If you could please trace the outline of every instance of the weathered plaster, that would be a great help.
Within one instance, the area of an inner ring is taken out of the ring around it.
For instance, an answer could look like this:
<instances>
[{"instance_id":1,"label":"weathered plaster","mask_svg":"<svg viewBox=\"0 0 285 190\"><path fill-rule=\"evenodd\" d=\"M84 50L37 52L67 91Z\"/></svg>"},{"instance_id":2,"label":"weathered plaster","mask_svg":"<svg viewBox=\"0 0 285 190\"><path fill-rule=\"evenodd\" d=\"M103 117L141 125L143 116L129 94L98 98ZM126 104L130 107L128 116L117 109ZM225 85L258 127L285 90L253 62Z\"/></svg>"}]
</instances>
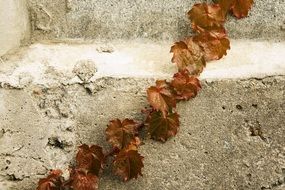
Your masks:
<instances>
[{"instance_id":1,"label":"weathered plaster","mask_svg":"<svg viewBox=\"0 0 285 190\"><path fill-rule=\"evenodd\" d=\"M267 77L262 79L230 80L203 82L203 89L197 98L187 103L179 104L178 109L180 116L181 126L178 135L164 144L153 141L147 138L143 139L145 143L139 150L145 157L145 167L143 171L144 176L125 184L112 175L109 168L101 175L100 189L108 190L117 189L203 189L247 189L251 190L262 189L282 189L285 185L285 157L284 153L285 141L284 117L285 113L285 79L283 75L279 77ZM3 105L0 114L0 130L2 134L0 138L0 185L10 190L34 190L37 179L44 176L48 169L59 168L67 171L69 164L73 162L73 157L77 146L82 143L94 143L102 145L106 150L109 148L105 140L104 131L109 120L113 118L130 118L141 120L140 110L147 105L145 90L148 86L154 83L154 79L148 78L101 78L85 84L61 85L53 87L37 86L29 86L22 90L8 89L0 89L1 101Z\"/></svg>"}]
</instances>

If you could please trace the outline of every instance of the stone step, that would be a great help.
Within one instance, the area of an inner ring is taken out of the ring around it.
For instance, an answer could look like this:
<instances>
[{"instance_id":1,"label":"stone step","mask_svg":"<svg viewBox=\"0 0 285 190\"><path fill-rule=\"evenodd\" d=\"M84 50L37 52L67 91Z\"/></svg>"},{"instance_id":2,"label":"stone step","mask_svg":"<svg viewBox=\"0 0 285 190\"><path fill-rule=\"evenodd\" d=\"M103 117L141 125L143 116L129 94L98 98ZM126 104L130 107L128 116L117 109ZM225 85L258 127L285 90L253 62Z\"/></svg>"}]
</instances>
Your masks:
<instances>
[{"instance_id":1,"label":"stone step","mask_svg":"<svg viewBox=\"0 0 285 190\"><path fill-rule=\"evenodd\" d=\"M37 43L29 47L23 48L17 53L3 57L0 66L0 84L17 88L22 88L30 84L37 85L51 86L65 84L83 83L82 77L90 75L87 82L92 82L99 78L106 77L126 78L130 77L141 78L170 78L177 70L175 65L170 62L172 54L169 52L172 42L155 42L143 40L136 40L134 41L118 41L111 43L72 41L61 43ZM222 60L210 62L201 76L201 79L215 80L220 79L257 78L285 74L285 42L279 42L240 40L232 40L231 49Z\"/></svg>"}]
</instances>

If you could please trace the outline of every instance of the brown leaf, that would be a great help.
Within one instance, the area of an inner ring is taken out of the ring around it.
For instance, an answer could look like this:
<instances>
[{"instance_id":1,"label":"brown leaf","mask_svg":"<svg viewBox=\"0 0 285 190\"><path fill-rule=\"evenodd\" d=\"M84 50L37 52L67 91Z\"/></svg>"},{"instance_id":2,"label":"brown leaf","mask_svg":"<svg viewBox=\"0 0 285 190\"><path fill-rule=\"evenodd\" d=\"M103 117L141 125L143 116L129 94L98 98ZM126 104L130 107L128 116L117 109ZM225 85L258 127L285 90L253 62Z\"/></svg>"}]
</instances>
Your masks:
<instances>
[{"instance_id":1,"label":"brown leaf","mask_svg":"<svg viewBox=\"0 0 285 190\"><path fill-rule=\"evenodd\" d=\"M147 90L148 100L150 104L154 109L162 111L164 113L168 112L171 109L176 107L176 101L170 88L169 83L168 83L164 80L157 80L156 82L156 86L152 86Z\"/></svg>"},{"instance_id":2,"label":"brown leaf","mask_svg":"<svg viewBox=\"0 0 285 190\"><path fill-rule=\"evenodd\" d=\"M225 21L225 17L222 10L218 4L212 4L210 5L206 3L201 3L199 4L195 4L192 8L188 13L188 16L191 21L192 25L201 27L202 28L206 28L223 25L224 21ZM192 28L195 30L195 27Z\"/></svg>"},{"instance_id":3,"label":"brown leaf","mask_svg":"<svg viewBox=\"0 0 285 190\"><path fill-rule=\"evenodd\" d=\"M101 147L96 145L89 146L85 144L84 144L79 147L79 150L76 156L76 160L77 164L75 168L86 171L88 174L89 172L98 176L101 169L102 169L104 161L104 155Z\"/></svg>"},{"instance_id":4,"label":"brown leaf","mask_svg":"<svg viewBox=\"0 0 285 190\"><path fill-rule=\"evenodd\" d=\"M203 70L206 64L204 57L203 51L200 47L199 45L194 42L192 37L188 38L183 41L176 42L171 48L171 51L173 54L172 62L177 64L179 72L184 70L187 69L191 75L199 75Z\"/></svg>"},{"instance_id":5,"label":"brown leaf","mask_svg":"<svg viewBox=\"0 0 285 190\"><path fill-rule=\"evenodd\" d=\"M236 17L240 19L245 17L249 15L248 14L253 4L253 0L218 0L218 2L220 5L223 11L224 12L228 12L230 9Z\"/></svg>"},{"instance_id":6,"label":"brown leaf","mask_svg":"<svg viewBox=\"0 0 285 190\"><path fill-rule=\"evenodd\" d=\"M75 170L71 172L71 178L70 176L71 181L71 185L74 190L98 190L98 185L99 181L98 177L94 174L90 173L86 173L83 171L77 170Z\"/></svg>"},{"instance_id":7,"label":"brown leaf","mask_svg":"<svg viewBox=\"0 0 285 190\"><path fill-rule=\"evenodd\" d=\"M148 132L150 135L152 139L157 140L164 142L169 138L176 135L178 131L179 127L179 115L176 113L169 113L165 118L163 115L160 111L153 111L148 117L146 123L148 127Z\"/></svg>"},{"instance_id":8,"label":"brown leaf","mask_svg":"<svg viewBox=\"0 0 285 190\"><path fill-rule=\"evenodd\" d=\"M234 0L217 0L214 2L217 2L220 6L224 14L225 16L231 8L233 4Z\"/></svg>"},{"instance_id":9,"label":"brown leaf","mask_svg":"<svg viewBox=\"0 0 285 190\"><path fill-rule=\"evenodd\" d=\"M63 183L62 171L60 170L52 170L49 175L48 177L44 178L39 180L37 190L61 190L61 187Z\"/></svg>"},{"instance_id":10,"label":"brown leaf","mask_svg":"<svg viewBox=\"0 0 285 190\"><path fill-rule=\"evenodd\" d=\"M179 72L174 75L171 84L174 88L176 92L176 98L179 100L188 100L192 98L196 97L196 96L198 92L201 88L200 82L197 77L189 76L189 75L188 71L181 71L183 72Z\"/></svg>"},{"instance_id":11,"label":"brown leaf","mask_svg":"<svg viewBox=\"0 0 285 190\"><path fill-rule=\"evenodd\" d=\"M227 54L227 50L230 49L230 42L226 35L226 33L222 31L211 31L209 32L204 32L199 34L193 38L193 42L194 41L201 46L204 52L205 58L208 61L221 59L220 58Z\"/></svg>"},{"instance_id":12,"label":"brown leaf","mask_svg":"<svg viewBox=\"0 0 285 190\"><path fill-rule=\"evenodd\" d=\"M107 141L113 145L111 146L121 149L125 147L133 140L134 140L138 132L137 131L137 125L138 125L135 121L127 119L123 120L123 122L122 122L118 119L110 121L110 122L107 129L106 128L106 133Z\"/></svg>"},{"instance_id":13,"label":"brown leaf","mask_svg":"<svg viewBox=\"0 0 285 190\"><path fill-rule=\"evenodd\" d=\"M253 2L253 0L235 0L232 7L232 11L234 15L238 18L243 18L247 16L248 16L249 10L251 9Z\"/></svg>"},{"instance_id":14,"label":"brown leaf","mask_svg":"<svg viewBox=\"0 0 285 190\"><path fill-rule=\"evenodd\" d=\"M117 156L115 158L113 164L114 172L118 175L123 178L124 181L127 181L134 178L137 179L140 174L142 177L142 168L144 167L143 160L144 157L139 154L137 150L137 146L135 145L129 145L129 146L121 150Z\"/></svg>"}]
</instances>

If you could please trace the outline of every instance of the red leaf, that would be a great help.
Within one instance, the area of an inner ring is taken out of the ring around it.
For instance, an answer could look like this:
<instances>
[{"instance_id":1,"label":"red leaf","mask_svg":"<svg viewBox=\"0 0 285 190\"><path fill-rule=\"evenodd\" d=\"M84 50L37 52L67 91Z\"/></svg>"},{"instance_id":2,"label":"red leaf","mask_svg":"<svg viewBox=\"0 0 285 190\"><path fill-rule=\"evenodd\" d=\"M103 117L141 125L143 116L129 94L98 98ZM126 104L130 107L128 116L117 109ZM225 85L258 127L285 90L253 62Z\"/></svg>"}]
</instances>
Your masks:
<instances>
[{"instance_id":1,"label":"red leaf","mask_svg":"<svg viewBox=\"0 0 285 190\"><path fill-rule=\"evenodd\" d=\"M179 127L179 115L176 113L169 113L165 118L162 113L158 111L153 111L148 117L146 123L148 127L148 132L151 136L152 139L157 140L164 142L169 138L176 135L178 131Z\"/></svg>"},{"instance_id":2,"label":"red leaf","mask_svg":"<svg viewBox=\"0 0 285 190\"><path fill-rule=\"evenodd\" d=\"M203 70L206 64L204 57L203 51L198 44L194 43L192 38L189 38L182 41L177 42L171 47L171 51L173 54L172 62L177 64L179 72L184 70L187 69L191 75L199 75Z\"/></svg>"},{"instance_id":3,"label":"red leaf","mask_svg":"<svg viewBox=\"0 0 285 190\"><path fill-rule=\"evenodd\" d=\"M176 97L179 100L188 100L192 98L196 97L196 96L198 92L201 88L200 82L199 82L198 78L190 76L189 77L189 73L186 71L182 72L179 72L174 75L171 84L174 88L177 94Z\"/></svg>"},{"instance_id":4,"label":"red leaf","mask_svg":"<svg viewBox=\"0 0 285 190\"><path fill-rule=\"evenodd\" d=\"M85 144L84 144L79 147L79 150L76 156L76 161L77 163L76 168L81 169L79 170L84 170L88 173L89 172L98 176L101 169L102 169L104 160L104 155L101 147L96 145L89 146Z\"/></svg>"},{"instance_id":5,"label":"red leaf","mask_svg":"<svg viewBox=\"0 0 285 190\"><path fill-rule=\"evenodd\" d=\"M235 0L231 9L234 15L238 18L244 18L244 17L248 16L249 10L251 9L253 2L253 0Z\"/></svg>"},{"instance_id":6,"label":"red leaf","mask_svg":"<svg viewBox=\"0 0 285 190\"><path fill-rule=\"evenodd\" d=\"M61 190L61 187L63 183L62 171L60 170L52 170L49 175L48 177L44 178L39 180L37 190Z\"/></svg>"},{"instance_id":7,"label":"red leaf","mask_svg":"<svg viewBox=\"0 0 285 190\"><path fill-rule=\"evenodd\" d=\"M249 15L248 14L253 4L253 0L218 0L218 2L220 5L222 9L225 13L231 10L236 17L240 19L245 17Z\"/></svg>"},{"instance_id":8,"label":"red leaf","mask_svg":"<svg viewBox=\"0 0 285 190\"><path fill-rule=\"evenodd\" d=\"M156 82L156 86L152 86L147 90L148 100L150 104L154 109L162 111L164 113L168 112L171 108L175 108L176 106L176 101L170 88L169 83L168 83L164 80L157 80Z\"/></svg>"},{"instance_id":9,"label":"red leaf","mask_svg":"<svg viewBox=\"0 0 285 190\"><path fill-rule=\"evenodd\" d=\"M71 185L74 190L97 190L98 188L99 179L98 178L95 174L90 173L86 173L82 171L78 170L75 170L71 172L71 178L70 176L71 181Z\"/></svg>"},{"instance_id":10,"label":"red leaf","mask_svg":"<svg viewBox=\"0 0 285 190\"><path fill-rule=\"evenodd\" d=\"M122 122L118 119L114 120L112 120L108 126L107 130L106 128L106 133L107 141L112 144L113 147L116 148L114 147L121 149L127 146L136 136L138 132L137 131L137 125L138 125L135 121L127 119L123 120L123 122Z\"/></svg>"},{"instance_id":11,"label":"red leaf","mask_svg":"<svg viewBox=\"0 0 285 190\"><path fill-rule=\"evenodd\" d=\"M227 50L230 49L230 42L227 37L225 32L221 31L212 31L208 32L204 32L199 34L193 38L193 42L194 41L201 46L203 50L205 55L205 59L208 61L215 60L217 60L221 58L225 55L227 54Z\"/></svg>"},{"instance_id":12,"label":"red leaf","mask_svg":"<svg viewBox=\"0 0 285 190\"><path fill-rule=\"evenodd\" d=\"M142 171L141 171L144 166L143 162L142 161L144 157L139 154L137 150L137 146L133 145L129 145L129 146L121 150L117 156L115 158L113 164L114 172L118 175L123 178L124 182L125 181L135 178L136 180L140 174L142 177Z\"/></svg>"},{"instance_id":13,"label":"red leaf","mask_svg":"<svg viewBox=\"0 0 285 190\"><path fill-rule=\"evenodd\" d=\"M216 26L220 26L224 23L225 19L225 17L222 10L218 4L214 4L210 5L206 3L202 3L198 4L195 4L192 8L188 13L188 16L191 21L192 25L201 27L202 28L208 28ZM195 29L195 27L192 28Z\"/></svg>"},{"instance_id":14,"label":"red leaf","mask_svg":"<svg viewBox=\"0 0 285 190\"><path fill-rule=\"evenodd\" d=\"M233 4L234 0L216 0L216 1L220 6L224 14L225 16L231 8Z\"/></svg>"}]
</instances>

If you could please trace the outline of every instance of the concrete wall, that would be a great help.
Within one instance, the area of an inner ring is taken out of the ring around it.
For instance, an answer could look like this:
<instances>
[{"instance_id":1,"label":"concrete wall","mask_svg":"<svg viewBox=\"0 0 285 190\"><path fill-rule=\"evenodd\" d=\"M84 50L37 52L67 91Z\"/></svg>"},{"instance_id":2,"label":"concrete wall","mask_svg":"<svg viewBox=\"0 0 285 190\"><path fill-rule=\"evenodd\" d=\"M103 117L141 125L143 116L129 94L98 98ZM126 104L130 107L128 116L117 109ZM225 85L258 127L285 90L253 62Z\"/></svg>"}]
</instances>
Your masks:
<instances>
[{"instance_id":1,"label":"concrete wall","mask_svg":"<svg viewBox=\"0 0 285 190\"><path fill-rule=\"evenodd\" d=\"M184 37L191 32L190 25L186 17L187 11L196 3L206 1L200 0L138 0L79 0L29 0L29 4L33 17L32 24L33 26L34 40L43 39L66 38L83 38L112 39L125 38L123 39L142 38L165 40L169 40L178 39ZM248 18L238 21L234 18L230 17L226 25L231 38L263 39L280 40L285 40L285 13L284 15L285 5L284 0L256 0Z\"/></svg>"},{"instance_id":2,"label":"concrete wall","mask_svg":"<svg viewBox=\"0 0 285 190\"><path fill-rule=\"evenodd\" d=\"M30 29L28 12L27 7L26 0L0 0L0 56L6 53L10 50L14 49L20 46L23 41L29 38L29 31Z\"/></svg>"},{"instance_id":3,"label":"concrete wall","mask_svg":"<svg viewBox=\"0 0 285 190\"><path fill-rule=\"evenodd\" d=\"M103 134L110 119L118 118L131 118L142 121L140 110L146 106L146 88L154 84L155 78L170 78L176 67L170 62L169 44L165 42L157 43L130 42L126 41L112 44L35 44L8 57L5 64L0 65L0 190L34 190L39 178L44 177L49 169L59 168L67 172L69 164L72 163L78 145L82 143L94 143L103 146L105 150L110 149ZM209 64L203 75L203 90L194 100L179 104L178 109L180 115L181 127L178 135L164 144L144 138L145 143L139 150L145 157L144 176L125 184L112 175L110 166L101 176L100 190L174 190L229 190L262 190L266 189L283 190L285 186L285 129L284 125L285 119L285 54L281 54L285 48L285 43L255 42L244 40L234 41L228 56L223 60Z\"/></svg>"},{"instance_id":4,"label":"concrete wall","mask_svg":"<svg viewBox=\"0 0 285 190\"><path fill-rule=\"evenodd\" d=\"M259 190L266 189L283 190L285 186L285 158L284 151L285 143L284 139L285 133L284 123L285 107L284 100L285 88L285 81L284 77L269 77L264 79L209 81L203 81L203 90L197 98L187 103L179 104L178 109L180 114L181 126L178 135L164 144L144 138L145 145L141 146L140 151L145 157L144 177L125 183L121 182L111 174L110 166L101 176L100 190L157 190L171 190L175 189L184 190L223 190L234 189ZM127 78L101 78L85 85L76 84L55 86L51 88L46 88L42 86L32 86L23 90L9 89L0 89L0 116L1 120L0 131L0 184L1 190L30 190L35 189L38 178L44 177L50 168L59 168L67 171L69 165L72 161L77 146L82 143L95 143L104 146L105 150L109 148L105 140L104 131L108 122L112 118L121 118L128 117L140 120L140 109L146 105L145 88L153 83L155 79L145 78L141 79Z\"/></svg>"},{"instance_id":5,"label":"concrete wall","mask_svg":"<svg viewBox=\"0 0 285 190\"><path fill-rule=\"evenodd\" d=\"M106 151L109 147L104 138L104 131L110 119L127 117L142 121L140 110L147 105L146 98L146 88L154 84L155 79L170 78L177 68L170 62L171 56L169 49L173 41L191 32L185 14L197 0L116 0L28 0L31 19L33 41L46 39L51 40L44 44L38 43L22 48L16 53L4 55L5 62L0 61L0 190L34 190L39 178L45 177L49 169L63 169L67 174L68 166L72 163L78 145L82 143L94 143L103 146ZM140 150L145 157L144 177L125 183L112 176L109 167L101 176L100 189L105 190L146 190L213 190L264 190L268 189L285 190L285 116L285 71L284 0L256 1L250 17L240 21L230 18L227 27L231 37L240 39L232 41L228 56L216 62L210 62L201 77L203 89L196 99L185 103L180 103L178 109L180 114L181 126L178 135L164 144L145 138ZM1 41L0 46L2 51L18 46L26 25L27 12L22 9L25 1L1 0L1 32L7 32L0 35ZM66 38L92 38L88 41L74 40L60 41ZM9 21L6 17L17 19ZM272 40L281 42L268 42Z\"/></svg>"}]
</instances>

